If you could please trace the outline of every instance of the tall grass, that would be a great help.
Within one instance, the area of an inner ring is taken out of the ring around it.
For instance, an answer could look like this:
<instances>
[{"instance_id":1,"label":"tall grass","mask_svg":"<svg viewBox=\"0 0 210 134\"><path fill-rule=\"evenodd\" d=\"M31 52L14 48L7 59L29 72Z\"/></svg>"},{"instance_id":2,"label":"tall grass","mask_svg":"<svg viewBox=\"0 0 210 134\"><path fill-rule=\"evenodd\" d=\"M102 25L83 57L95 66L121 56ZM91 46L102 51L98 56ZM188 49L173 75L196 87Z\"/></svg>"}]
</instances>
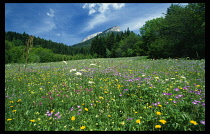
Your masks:
<instances>
[{"instance_id":1,"label":"tall grass","mask_svg":"<svg viewBox=\"0 0 210 134\"><path fill-rule=\"evenodd\" d=\"M114 59L110 58L108 59L92 59L86 60L66 61L67 64L60 62L32 64L28 64L26 71L17 69L20 64L5 64L5 131L205 131L205 60L147 60L139 58L118 58Z\"/></svg>"}]
</instances>

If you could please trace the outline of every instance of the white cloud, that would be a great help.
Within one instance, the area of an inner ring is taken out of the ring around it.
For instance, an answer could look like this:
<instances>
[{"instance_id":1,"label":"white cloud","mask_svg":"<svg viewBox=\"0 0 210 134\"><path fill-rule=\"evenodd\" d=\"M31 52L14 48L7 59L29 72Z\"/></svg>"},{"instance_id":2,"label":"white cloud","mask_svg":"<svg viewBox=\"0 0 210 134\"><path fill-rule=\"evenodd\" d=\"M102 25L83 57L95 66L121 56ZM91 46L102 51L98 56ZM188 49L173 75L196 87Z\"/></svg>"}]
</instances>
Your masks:
<instances>
[{"instance_id":1,"label":"white cloud","mask_svg":"<svg viewBox=\"0 0 210 134\"><path fill-rule=\"evenodd\" d=\"M87 26L85 26L85 28L80 32L84 32L92 30L94 27L100 24L101 24L106 22L110 19L103 14L96 14L98 15L94 16L94 18L90 20L87 24Z\"/></svg>"},{"instance_id":2,"label":"white cloud","mask_svg":"<svg viewBox=\"0 0 210 134\"><path fill-rule=\"evenodd\" d=\"M110 9L118 10L124 6L126 4L122 3L95 3L87 4L87 3L83 5L82 8L85 9L85 8L89 9L89 15L93 14L94 13L99 12L103 14L104 13Z\"/></svg>"},{"instance_id":3,"label":"white cloud","mask_svg":"<svg viewBox=\"0 0 210 134\"><path fill-rule=\"evenodd\" d=\"M50 17L54 17L54 12L50 7L50 13L45 13Z\"/></svg>"},{"instance_id":4,"label":"white cloud","mask_svg":"<svg viewBox=\"0 0 210 134\"><path fill-rule=\"evenodd\" d=\"M87 4L87 3L83 5L82 8L85 9L85 8L89 9L89 15L96 13L97 13L99 14L95 14L92 19L88 21L86 26L85 27L81 32L84 32L92 30L94 27L109 21L111 20L113 15L112 14L114 13L110 13L110 10L118 10L124 6L126 4L122 3L95 3Z\"/></svg>"}]
</instances>

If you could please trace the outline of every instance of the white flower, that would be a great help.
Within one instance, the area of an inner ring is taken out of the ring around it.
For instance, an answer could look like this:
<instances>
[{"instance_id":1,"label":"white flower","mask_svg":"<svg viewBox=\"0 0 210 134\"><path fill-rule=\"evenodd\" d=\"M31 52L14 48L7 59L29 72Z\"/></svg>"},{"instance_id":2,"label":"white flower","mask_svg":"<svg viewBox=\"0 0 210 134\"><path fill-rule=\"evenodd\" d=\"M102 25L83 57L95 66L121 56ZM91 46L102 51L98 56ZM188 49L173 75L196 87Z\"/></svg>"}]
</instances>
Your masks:
<instances>
[{"instance_id":1,"label":"white flower","mask_svg":"<svg viewBox=\"0 0 210 134\"><path fill-rule=\"evenodd\" d=\"M169 78L172 79L176 79L174 78Z\"/></svg>"},{"instance_id":2,"label":"white flower","mask_svg":"<svg viewBox=\"0 0 210 134\"><path fill-rule=\"evenodd\" d=\"M87 82L90 84L91 84L95 83L92 81Z\"/></svg>"},{"instance_id":3,"label":"white flower","mask_svg":"<svg viewBox=\"0 0 210 134\"><path fill-rule=\"evenodd\" d=\"M143 78L145 75L142 75Z\"/></svg>"},{"instance_id":4,"label":"white flower","mask_svg":"<svg viewBox=\"0 0 210 134\"><path fill-rule=\"evenodd\" d=\"M90 64L90 66L93 65L91 66L96 66L96 64Z\"/></svg>"},{"instance_id":5,"label":"white flower","mask_svg":"<svg viewBox=\"0 0 210 134\"><path fill-rule=\"evenodd\" d=\"M62 61L66 64L68 63L66 61Z\"/></svg>"},{"instance_id":6,"label":"white flower","mask_svg":"<svg viewBox=\"0 0 210 134\"><path fill-rule=\"evenodd\" d=\"M75 69L71 69L70 72L75 71L77 70Z\"/></svg>"},{"instance_id":7,"label":"white flower","mask_svg":"<svg viewBox=\"0 0 210 134\"><path fill-rule=\"evenodd\" d=\"M77 75L82 75L82 73L78 72L74 73Z\"/></svg>"}]
</instances>

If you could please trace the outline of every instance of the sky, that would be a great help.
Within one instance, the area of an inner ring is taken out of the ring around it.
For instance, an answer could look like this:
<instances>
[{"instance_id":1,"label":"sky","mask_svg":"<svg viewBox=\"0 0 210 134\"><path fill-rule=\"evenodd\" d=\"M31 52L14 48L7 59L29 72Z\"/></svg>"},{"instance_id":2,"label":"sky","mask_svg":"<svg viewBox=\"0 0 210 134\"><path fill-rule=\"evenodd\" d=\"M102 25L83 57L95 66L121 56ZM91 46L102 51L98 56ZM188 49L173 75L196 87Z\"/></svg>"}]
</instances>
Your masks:
<instances>
[{"instance_id":1,"label":"sky","mask_svg":"<svg viewBox=\"0 0 210 134\"><path fill-rule=\"evenodd\" d=\"M106 30L111 27L115 26L119 26L121 31L125 31L127 28L139 35L139 29L144 25L146 21L159 17L163 17L167 9L173 3L5 3L5 31L13 31L19 33L24 33L49 40L56 42L65 44L70 46L81 42L85 38L89 35ZM180 3L185 5L188 3Z\"/></svg>"}]
</instances>

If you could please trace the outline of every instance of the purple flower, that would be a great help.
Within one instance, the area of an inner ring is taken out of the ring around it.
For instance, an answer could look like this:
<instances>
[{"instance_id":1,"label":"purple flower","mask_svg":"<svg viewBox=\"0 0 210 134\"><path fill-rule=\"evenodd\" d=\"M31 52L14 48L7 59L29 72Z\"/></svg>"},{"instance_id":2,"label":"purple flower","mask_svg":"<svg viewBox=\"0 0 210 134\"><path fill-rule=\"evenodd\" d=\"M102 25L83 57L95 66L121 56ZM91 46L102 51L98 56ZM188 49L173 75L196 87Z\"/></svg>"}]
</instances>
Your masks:
<instances>
[{"instance_id":1,"label":"purple flower","mask_svg":"<svg viewBox=\"0 0 210 134\"><path fill-rule=\"evenodd\" d=\"M171 101L175 103L178 101Z\"/></svg>"},{"instance_id":2,"label":"purple flower","mask_svg":"<svg viewBox=\"0 0 210 134\"><path fill-rule=\"evenodd\" d=\"M124 91L128 91L128 89L124 89Z\"/></svg>"},{"instance_id":3,"label":"purple flower","mask_svg":"<svg viewBox=\"0 0 210 134\"><path fill-rule=\"evenodd\" d=\"M60 117L62 116L58 116L58 120Z\"/></svg>"},{"instance_id":4,"label":"purple flower","mask_svg":"<svg viewBox=\"0 0 210 134\"><path fill-rule=\"evenodd\" d=\"M121 96L122 96L122 94L118 95Z\"/></svg>"},{"instance_id":5,"label":"purple flower","mask_svg":"<svg viewBox=\"0 0 210 134\"><path fill-rule=\"evenodd\" d=\"M159 104L155 103L151 103L156 106Z\"/></svg>"},{"instance_id":6,"label":"purple flower","mask_svg":"<svg viewBox=\"0 0 210 134\"><path fill-rule=\"evenodd\" d=\"M126 120L132 120L134 118L129 118Z\"/></svg>"},{"instance_id":7,"label":"purple flower","mask_svg":"<svg viewBox=\"0 0 210 134\"><path fill-rule=\"evenodd\" d=\"M82 111L82 109L77 110L80 111Z\"/></svg>"},{"instance_id":8,"label":"purple flower","mask_svg":"<svg viewBox=\"0 0 210 134\"><path fill-rule=\"evenodd\" d=\"M200 121L201 124L205 125L205 121Z\"/></svg>"},{"instance_id":9,"label":"purple flower","mask_svg":"<svg viewBox=\"0 0 210 134\"><path fill-rule=\"evenodd\" d=\"M165 103L168 104L168 102Z\"/></svg>"},{"instance_id":10,"label":"purple flower","mask_svg":"<svg viewBox=\"0 0 210 134\"><path fill-rule=\"evenodd\" d=\"M173 89L176 91L179 91L179 89L177 88Z\"/></svg>"},{"instance_id":11,"label":"purple flower","mask_svg":"<svg viewBox=\"0 0 210 134\"><path fill-rule=\"evenodd\" d=\"M163 95L167 95L167 93L162 93Z\"/></svg>"},{"instance_id":12,"label":"purple flower","mask_svg":"<svg viewBox=\"0 0 210 134\"><path fill-rule=\"evenodd\" d=\"M170 93L166 94L169 95L173 95Z\"/></svg>"},{"instance_id":13,"label":"purple flower","mask_svg":"<svg viewBox=\"0 0 210 134\"><path fill-rule=\"evenodd\" d=\"M73 107L69 110L72 111L74 110Z\"/></svg>"},{"instance_id":14,"label":"purple flower","mask_svg":"<svg viewBox=\"0 0 210 134\"><path fill-rule=\"evenodd\" d=\"M194 104L198 104L196 102L192 102Z\"/></svg>"},{"instance_id":15,"label":"purple flower","mask_svg":"<svg viewBox=\"0 0 210 134\"><path fill-rule=\"evenodd\" d=\"M59 116L59 113L61 112L59 112L55 114L55 116Z\"/></svg>"},{"instance_id":16,"label":"purple flower","mask_svg":"<svg viewBox=\"0 0 210 134\"><path fill-rule=\"evenodd\" d=\"M77 108L78 108L82 107L78 105Z\"/></svg>"},{"instance_id":17,"label":"purple flower","mask_svg":"<svg viewBox=\"0 0 210 134\"><path fill-rule=\"evenodd\" d=\"M77 113L79 115L82 113Z\"/></svg>"}]
</instances>

